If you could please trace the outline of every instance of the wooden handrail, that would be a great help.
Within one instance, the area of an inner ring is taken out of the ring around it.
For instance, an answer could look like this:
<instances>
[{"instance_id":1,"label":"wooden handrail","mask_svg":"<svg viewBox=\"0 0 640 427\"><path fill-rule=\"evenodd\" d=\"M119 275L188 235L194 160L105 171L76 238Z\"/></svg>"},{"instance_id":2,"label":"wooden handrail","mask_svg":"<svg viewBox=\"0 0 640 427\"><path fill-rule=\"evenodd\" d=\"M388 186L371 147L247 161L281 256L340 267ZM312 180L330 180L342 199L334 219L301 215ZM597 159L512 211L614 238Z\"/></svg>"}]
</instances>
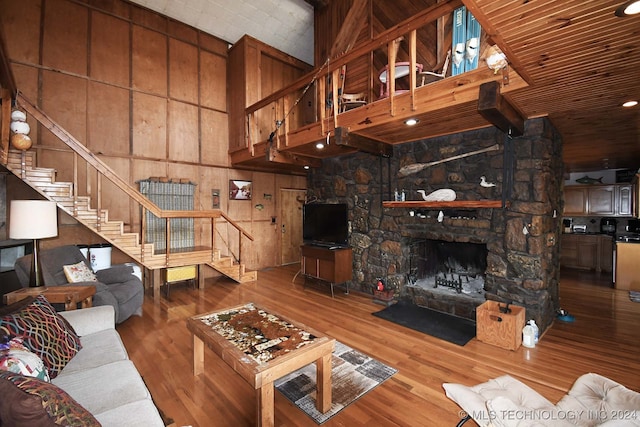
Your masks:
<instances>
[{"instance_id":1,"label":"wooden handrail","mask_svg":"<svg viewBox=\"0 0 640 427\"><path fill-rule=\"evenodd\" d=\"M229 224L238 230L239 234L238 246L241 252L243 236L254 242L254 237L236 223L223 212L219 210L163 210L123 179L85 146L66 131L26 98L22 93L18 92L17 101L32 117L49 130L75 153L73 170L74 180L74 203L77 203L77 156L81 157L98 172L97 183L99 195L102 185L101 176L105 177L117 187L140 205L141 209L141 218L145 217L147 211L159 218L164 218L167 223L166 231L167 247L169 249L170 231L170 218L186 218L203 219L210 218L212 222L212 227L215 227L215 218L223 217ZM141 257L144 261L144 240L146 229L144 222L141 228ZM97 228L99 232L101 221L101 200L98 194ZM212 238L212 253L215 249L215 242ZM74 205L75 214L78 210ZM167 248L167 258L170 252Z\"/></svg>"},{"instance_id":2,"label":"wooden handrail","mask_svg":"<svg viewBox=\"0 0 640 427\"><path fill-rule=\"evenodd\" d=\"M328 65L327 73L331 73L359 57L369 53L390 43L400 37L427 24L432 22L445 15L452 12L457 8L463 5L462 0L449 0L451 1L441 2L425 9L415 15L384 31L374 38L357 46L353 49L343 55L332 58ZM299 78L289 85L277 91L255 103L249 106L245 110L245 114L248 115L290 94L296 90L301 89L312 80L321 68L325 67L325 63Z\"/></svg>"}]
</instances>

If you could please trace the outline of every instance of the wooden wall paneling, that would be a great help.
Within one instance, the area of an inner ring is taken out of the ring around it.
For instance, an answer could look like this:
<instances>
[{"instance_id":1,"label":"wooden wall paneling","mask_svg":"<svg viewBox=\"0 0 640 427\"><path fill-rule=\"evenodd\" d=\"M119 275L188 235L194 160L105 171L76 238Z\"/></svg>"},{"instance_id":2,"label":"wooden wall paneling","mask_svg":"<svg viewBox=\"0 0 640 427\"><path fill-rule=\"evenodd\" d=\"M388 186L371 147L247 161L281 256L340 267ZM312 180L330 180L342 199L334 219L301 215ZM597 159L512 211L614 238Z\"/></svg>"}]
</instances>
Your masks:
<instances>
[{"instance_id":1,"label":"wooden wall paneling","mask_svg":"<svg viewBox=\"0 0 640 427\"><path fill-rule=\"evenodd\" d=\"M26 66L18 64L13 64L12 67L17 86L26 97L34 102L38 99L38 77L39 73L38 69L30 66ZM34 146L40 143L39 140L40 128L37 121L30 115L27 115L27 121L30 126L31 130L29 134Z\"/></svg>"},{"instance_id":2,"label":"wooden wall paneling","mask_svg":"<svg viewBox=\"0 0 640 427\"><path fill-rule=\"evenodd\" d=\"M123 221L128 228L131 224L131 201L128 196L107 179L103 177L101 179L101 207L108 210L110 219ZM100 156L98 157L121 177L130 177L130 164L128 159L123 157L116 157ZM98 205L97 200L98 195L97 188L97 175L94 170L90 170L89 177L91 188L95 190L92 193L92 207L96 209Z\"/></svg>"},{"instance_id":3,"label":"wooden wall paneling","mask_svg":"<svg viewBox=\"0 0 640 427\"><path fill-rule=\"evenodd\" d=\"M22 1L6 0L0 0L0 25L3 29L3 36L7 50L11 60L16 61L33 64L39 64L40 48L40 41L39 37L25 37L25 34L40 34L41 4L41 0L26 0Z\"/></svg>"},{"instance_id":4,"label":"wooden wall paneling","mask_svg":"<svg viewBox=\"0 0 640 427\"><path fill-rule=\"evenodd\" d=\"M138 25L166 34L168 29L168 18L155 12L140 6L132 4L131 7L131 20Z\"/></svg>"},{"instance_id":5,"label":"wooden wall paneling","mask_svg":"<svg viewBox=\"0 0 640 427\"><path fill-rule=\"evenodd\" d=\"M155 96L137 92L133 92L133 114L132 127L133 155L157 159L166 159L167 151L167 99Z\"/></svg>"},{"instance_id":6,"label":"wooden wall paneling","mask_svg":"<svg viewBox=\"0 0 640 427\"><path fill-rule=\"evenodd\" d=\"M221 111L227 111L227 58L201 50L200 53L200 105Z\"/></svg>"},{"instance_id":7,"label":"wooden wall paneling","mask_svg":"<svg viewBox=\"0 0 640 427\"><path fill-rule=\"evenodd\" d=\"M212 190L218 190L220 195L219 200L221 210L225 212L228 200L226 196L226 189L228 185L228 170L225 168L220 168L199 166L199 175L197 180L198 186L196 190L198 194L199 204L198 209L206 210L213 209L212 202ZM211 241L211 222L207 221L202 223L196 231L196 235L200 234L200 239L204 242ZM226 226L221 224L224 221L216 219L216 223L219 224L218 229L225 229L225 237L226 235ZM220 244L218 235L216 237L217 246Z\"/></svg>"},{"instance_id":8,"label":"wooden wall paneling","mask_svg":"<svg viewBox=\"0 0 640 427\"><path fill-rule=\"evenodd\" d=\"M200 147L201 151L201 163L207 165L223 166L228 167L229 163L228 147L229 135L228 124L229 126L228 114L217 111L201 108L200 111L201 143Z\"/></svg>"},{"instance_id":9,"label":"wooden wall paneling","mask_svg":"<svg viewBox=\"0 0 640 427\"><path fill-rule=\"evenodd\" d=\"M169 159L176 161L199 162L200 157L199 146L198 107L177 101L169 101L169 132L168 149Z\"/></svg>"},{"instance_id":10,"label":"wooden wall paneling","mask_svg":"<svg viewBox=\"0 0 640 427\"><path fill-rule=\"evenodd\" d=\"M227 75L228 77L227 88L228 110L230 119L229 122L229 152L241 150L247 147L247 142L245 137L246 128L245 123L244 110L248 102L248 91L251 90L245 83L245 69L248 56L244 48L246 45L246 39L242 38L230 49L227 64Z\"/></svg>"},{"instance_id":11,"label":"wooden wall paneling","mask_svg":"<svg viewBox=\"0 0 640 427\"><path fill-rule=\"evenodd\" d=\"M45 1L44 27L42 61L44 66L81 75L87 75L87 68L88 60L87 56L88 24L88 8L73 2L64 0Z\"/></svg>"},{"instance_id":12,"label":"wooden wall paneling","mask_svg":"<svg viewBox=\"0 0 640 427\"><path fill-rule=\"evenodd\" d=\"M109 14L121 17L127 20L131 19L131 8L132 4L127 1L121 0L91 0L90 4L92 7L108 13Z\"/></svg>"},{"instance_id":13,"label":"wooden wall paneling","mask_svg":"<svg viewBox=\"0 0 640 427\"><path fill-rule=\"evenodd\" d=\"M175 39L169 38L169 96L173 98L192 103L198 103L198 52L197 47Z\"/></svg>"},{"instance_id":14,"label":"wooden wall paneling","mask_svg":"<svg viewBox=\"0 0 640 427\"><path fill-rule=\"evenodd\" d=\"M118 155L127 156L130 152L129 90L123 89L113 86L94 82L90 82L88 86L88 107L87 111L88 131L88 137L87 146L95 153L100 153L108 155Z\"/></svg>"},{"instance_id":15,"label":"wooden wall paneling","mask_svg":"<svg viewBox=\"0 0 640 427\"><path fill-rule=\"evenodd\" d=\"M167 96L167 41L166 36L157 32L135 25L133 29L132 55L133 61L132 67L133 71L132 88L139 90L144 91L163 96Z\"/></svg>"},{"instance_id":16,"label":"wooden wall paneling","mask_svg":"<svg viewBox=\"0 0 640 427\"><path fill-rule=\"evenodd\" d=\"M227 57L230 44L228 42L208 34L201 31L199 33L199 43L200 47L209 51Z\"/></svg>"},{"instance_id":17,"label":"wooden wall paneling","mask_svg":"<svg viewBox=\"0 0 640 427\"><path fill-rule=\"evenodd\" d=\"M187 42L193 45L197 45L198 41L198 30L193 27L187 25L178 21L169 18L168 23L168 34L173 37Z\"/></svg>"},{"instance_id":18,"label":"wooden wall paneling","mask_svg":"<svg viewBox=\"0 0 640 427\"><path fill-rule=\"evenodd\" d=\"M129 87L130 73L130 53L131 49L130 36L130 26L128 22L93 10L91 17L90 78L124 87Z\"/></svg>"},{"instance_id":19,"label":"wooden wall paneling","mask_svg":"<svg viewBox=\"0 0 640 427\"><path fill-rule=\"evenodd\" d=\"M275 202L277 198L275 183L275 175L270 173L264 173L256 172L253 176L253 193L252 206L253 210L252 217L253 221L271 221L271 217L276 215L275 210ZM256 208L257 205L262 205L262 209Z\"/></svg>"},{"instance_id":20,"label":"wooden wall paneling","mask_svg":"<svg viewBox=\"0 0 640 427\"><path fill-rule=\"evenodd\" d=\"M87 80L65 74L44 70L42 74L42 109L49 116L82 143L86 146L87 140L86 136L87 128ZM46 146L68 149L66 145L48 131L41 136L41 143Z\"/></svg>"},{"instance_id":21,"label":"wooden wall paneling","mask_svg":"<svg viewBox=\"0 0 640 427\"><path fill-rule=\"evenodd\" d=\"M270 221L257 221L252 222L252 233L255 240L252 242L245 239L243 251L243 262L246 262L249 269L261 269L272 266L279 265L279 243L280 239L278 235L281 231L272 224ZM263 247L258 247L259 242L263 242Z\"/></svg>"}]
</instances>

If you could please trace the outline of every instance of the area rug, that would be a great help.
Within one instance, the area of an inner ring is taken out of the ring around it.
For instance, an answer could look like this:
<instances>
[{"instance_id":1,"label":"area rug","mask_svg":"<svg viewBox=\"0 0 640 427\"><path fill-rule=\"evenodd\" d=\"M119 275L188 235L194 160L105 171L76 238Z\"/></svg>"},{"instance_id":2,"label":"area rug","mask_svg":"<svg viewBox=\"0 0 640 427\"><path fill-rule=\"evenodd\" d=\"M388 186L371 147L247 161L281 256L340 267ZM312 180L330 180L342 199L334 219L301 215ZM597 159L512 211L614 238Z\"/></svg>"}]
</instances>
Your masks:
<instances>
[{"instance_id":1,"label":"area rug","mask_svg":"<svg viewBox=\"0 0 640 427\"><path fill-rule=\"evenodd\" d=\"M368 392L395 374L397 370L378 361L342 343L336 341L332 357L332 406L330 410L323 414L316 409L316 366L314 362L275 381L276 389L308 415L318 424L322 424Z\"/></svg>"},{"instance_id":2,"label":"area rug","mask_svg":"<svg viewBox=\"0 0 640 427\"><path fill-rule=\"evenodd\" d=\"M401 301L378 312L373 313L373 315L398 324L447 341L462 346L475 337L476 331L476 325L474 321L456 316L421 307L409 302Z\"/></svg>"},{"instance_id":3,"label":"area rug","mask_svg":"<svg viewBox=\"0 0 640 427\"><path fill-rule=\"evenodd\" d=\"M629 291L629 297L631 301L640 303L640 291Z\"/></svg>"}]
</instances>

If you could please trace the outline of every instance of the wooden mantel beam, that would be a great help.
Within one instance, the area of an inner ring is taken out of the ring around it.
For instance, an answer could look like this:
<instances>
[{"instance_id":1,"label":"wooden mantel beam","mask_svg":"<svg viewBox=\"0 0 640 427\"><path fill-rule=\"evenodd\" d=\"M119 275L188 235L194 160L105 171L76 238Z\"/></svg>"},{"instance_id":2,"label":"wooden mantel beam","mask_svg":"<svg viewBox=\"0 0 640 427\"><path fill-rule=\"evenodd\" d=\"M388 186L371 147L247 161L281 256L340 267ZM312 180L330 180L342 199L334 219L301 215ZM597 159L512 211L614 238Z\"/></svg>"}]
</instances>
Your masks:
<instances>
[{"instance_id":1,"label":"wooden mantel beam","mask_svg":"<svg viewBox=\"0 0 640 427\"><path fill-rule=\"evenodd\" d=\"M481 84L479 90L478 107L478 111L485 119L504 132L514 137L523 135L524 131L524 119L520 112L503 97L500 93L500 84L497 80Z\"/></svg>"},{"instance_id":2,"label":"wooden mantel beam","mask_svg":"<svg viewBox=\"0 0 640 427\"><path fill-rule=\"evenodd\" d=\"M385 157L391 157L393 154L393 149L392 145L355 134L351 134L345 127L337 127L335 130L335 144L339 146L343 146L357 149L357 150Z\"/></svg>"}]
</instances>

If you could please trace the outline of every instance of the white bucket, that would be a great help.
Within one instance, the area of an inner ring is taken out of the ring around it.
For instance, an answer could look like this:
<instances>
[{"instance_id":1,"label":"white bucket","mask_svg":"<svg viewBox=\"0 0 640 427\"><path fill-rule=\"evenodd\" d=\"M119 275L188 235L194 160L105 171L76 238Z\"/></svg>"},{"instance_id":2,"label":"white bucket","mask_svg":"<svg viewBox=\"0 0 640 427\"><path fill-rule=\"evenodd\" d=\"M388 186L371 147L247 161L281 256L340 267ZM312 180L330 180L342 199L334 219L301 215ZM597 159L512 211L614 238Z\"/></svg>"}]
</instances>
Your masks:
<instances>
[{"instance_id":1,"label":"white bucket","mask_svg":"<svg viewBox=\"0 0 640 427\"><path fill-rule=\"evenodd\" d=\"M112 246L109 244L98 244L94 245L90 245L89 248L90 263L92 268L94 272L111 267L111 256Z\"/></svg>"}]
</instances>

